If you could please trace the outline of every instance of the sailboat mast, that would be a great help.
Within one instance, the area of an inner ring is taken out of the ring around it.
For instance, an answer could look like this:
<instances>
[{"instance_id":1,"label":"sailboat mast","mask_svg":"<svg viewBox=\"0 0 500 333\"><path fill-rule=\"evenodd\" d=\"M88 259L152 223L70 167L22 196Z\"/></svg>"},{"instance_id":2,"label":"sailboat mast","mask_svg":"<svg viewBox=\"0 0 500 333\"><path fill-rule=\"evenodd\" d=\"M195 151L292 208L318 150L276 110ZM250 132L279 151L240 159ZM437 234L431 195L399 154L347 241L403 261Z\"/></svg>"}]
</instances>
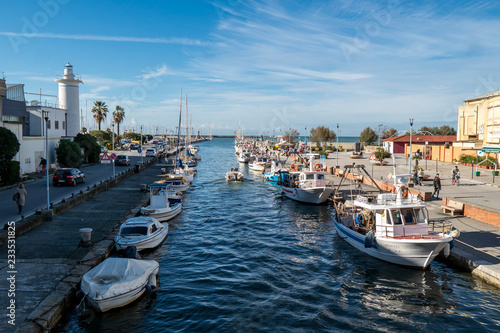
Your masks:
<instances>
[{"instance_id":1,"label":"sailboat mast","mask_svg":"<svg viewBox=\"0 0 500 333\"><path fill-rule=\"evenodd\" d=\"M176 153L175 168L177 168L178 160L179 149L180 143L180 139L181 123L182 105L182 89L181 87L180 104L179 120L178 129L177 146Z\"/></svg>"},{"instance_id":2,"label":"sailboat mast","mask_svg":"<svg viewBox=\"0 0 500 333\"><path fill-rule=\"evenodd\" d=\"M187 153L188 146L188 142L187 144L188 138L188 116L187 99L188 97L186 93L186 101L185 99L186 105L186 120L185 137L185 146L186 151L185 153L187 157L188 151Z\"/></svg>"}]
</instances>

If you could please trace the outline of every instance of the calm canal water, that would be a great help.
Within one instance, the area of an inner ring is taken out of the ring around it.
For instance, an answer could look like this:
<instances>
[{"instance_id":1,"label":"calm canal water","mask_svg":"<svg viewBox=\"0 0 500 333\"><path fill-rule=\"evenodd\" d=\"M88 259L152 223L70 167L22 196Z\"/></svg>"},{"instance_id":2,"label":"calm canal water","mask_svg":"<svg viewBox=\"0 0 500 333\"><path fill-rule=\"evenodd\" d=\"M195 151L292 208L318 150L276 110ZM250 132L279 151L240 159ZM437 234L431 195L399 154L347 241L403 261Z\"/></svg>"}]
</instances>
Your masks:
<instances>
[{"instance_id":1,"label":"calm canal water","mask_svg":"<svg viewBox=\"0 0 500 333\"><path fill-rule=\"evenodd\" d=\"M391 265L361 254L336 235L332 221L333 211L330 206L305 206L280 197L279 191L263 181L261 175L247 169L241 169L247 178L243 184L227 184L224 179L225 172L237 165L232 139L216 139L199 144L202 158L193 186L186 196L182 214L169 223L170 231L166 243L145 258L159 261L161 269L159 279L162 288L155 294L149 294L130 306L97 316L89 323L74 312L57 331L64 332L337 332L345 331L396 332L498 332L500 325L500 291L469 274L457 271L438 262L431 263L431 270L417 271Z\"/></svg>"}]
</instances>

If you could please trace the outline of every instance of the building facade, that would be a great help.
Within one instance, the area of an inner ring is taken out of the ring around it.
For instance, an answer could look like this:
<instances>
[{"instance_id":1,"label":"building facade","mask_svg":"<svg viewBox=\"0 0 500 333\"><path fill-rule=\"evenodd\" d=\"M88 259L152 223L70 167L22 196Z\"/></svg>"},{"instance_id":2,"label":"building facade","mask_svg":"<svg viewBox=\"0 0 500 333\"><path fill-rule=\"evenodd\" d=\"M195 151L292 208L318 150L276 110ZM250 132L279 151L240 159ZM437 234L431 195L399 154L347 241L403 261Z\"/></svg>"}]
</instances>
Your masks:
<instances>
[{"instance_id":1,"label":"building facade","mask_svg":"<svg viewBox=\"0 0 500 333\"><path fill-rule=\"evenodd\" d=\"M479 149L482 149L486 147L500 149L500 89L464 101L464 105L459 106L458 119L458 140L461 146Z\"/></svg>"}]
</instances>

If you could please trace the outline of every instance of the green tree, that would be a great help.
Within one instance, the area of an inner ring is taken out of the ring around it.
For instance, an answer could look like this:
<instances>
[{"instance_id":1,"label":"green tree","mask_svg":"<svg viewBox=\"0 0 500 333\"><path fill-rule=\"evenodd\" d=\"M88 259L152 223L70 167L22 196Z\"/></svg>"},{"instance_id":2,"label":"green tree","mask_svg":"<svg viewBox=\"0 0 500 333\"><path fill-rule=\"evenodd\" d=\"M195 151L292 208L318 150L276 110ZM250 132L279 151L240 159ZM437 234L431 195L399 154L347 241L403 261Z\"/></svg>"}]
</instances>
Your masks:
<instances>
[{"instance_id":1,"label":"green tree","mask_svg":"<svg viewBox=\"0 0 500 333\"><path fill-rule=\"evenodd\" d=\"M74 141L66 140L61 140L58 147L56 149L56 153L58 164L63 167L78 168L82 164L83 160L83 155L80 147L78 143Z\"/></svg>"},{"instance_id":2,"label":"green tree","mask_svg":"<svg viewBox=\"0 0 500 333\"><path fill-rule=\"evenodd\" d=\"M384 128L384 130L382 132L382 139L386 139L397 135L398 131L396 129L392 128L386 129L388 128Z\"/></svg>"},{"instance_id":3,"label":"green tree","mask_svg":"<svg viewBox=\"0 0 500 333\"><path fill-rule=\"evenodd\" d=\"M295 129L291 129L285 132L284 139L286 141L291 143L295 141L299 136L299 132Z\"/></svg>"},{"instance_id":4,"label":"green tree","mask_svg":"<svg viewBox=\"0 0 500 333\"><path fill-rule=\"evenodd\" d=\"M111 140L111 132L104 131L100 130L92 130L94 131L90 131L90 134L96 138L98 142L107 141Z\"/></svg>"},{"instance_id":5,"label":"green tree","mask_svg":"<svg viewBox=\"0 0 500 333\"><path fill-rule=\"evenodd\" d=\"M319 127L313 128L310 131L310 140L313 142L330 141L334 140L336 136L335 132L327 127L321 126L317 126Z\"/></svg>"},{"instance_id":6,"label":"green tree","mask_svg":"<svg viewBox=\"0 0 500 333\"><path fill-rule=\"evenodd\" d=\"M0 127L0 161L9 161L16 155L19 150L20 145L18 140L14 133L8 129L4 127Z\"/></svg>"},{"instance_id":7,"label":"green tree","mask_svg":"<svg viewBox=\"0 0 500 333\"><path fill-rule=\"evenodd\" d=\"M419 132L426 134L431 133L429 134L436 135L456 135L457 133L455 129L454 128L447 125L443 125L440 127L430 127L424 126L420 128Z\"/></svg>"},{"instance_id":8,"label":"green tree","mask_svg":"<svg viewBox=\"0 0 500 333\"><path fill-rule=\"evenodd\" d=\"M0 127L0 175L1 183L5 185L9 185L14 183L18 181L20 169L18 161L12 161L12 160L19 150L20 145L18 140L14 133L8 129L4 127Z\"/></svg>"},{"instance_id":9,"label":"green tree","mask_svg":"<svg viewBox=\"0 0 500 333\"><path fill-rule=\"evenodd\" d=\"M369 145L377 141L378 137L374 130L369 127L367 127L360 133L359 140L359 141L367 145Z\"/></svg>"},{"instance_id":10,"label":"green tree","mask_svg":"<svg viewBox=\"0 0 500 333\"><path fill-rule=\"evenodd\" d=\"M100 146L97 141L96 137L95 137L90 134L83 134L79 133L75 138L75 142L77 142L82 149L83 147L84 161L87 163L98 163L100 155Z\"/></svg>"},{"instance_id":11,"label":"green tree","mask_svg":"<svg viewBox=\"0 0 500 333\"><path fill-rule=\"evenodd\" d=\"M125 115L124 108L122 107L117 105L115 109L112 114L114 123L117 124L117 131L118 137L120 134L120 123L123 122L124 117L125 119Z\"/></svg>"},{"instance_id":12,"label":"green tree","mask_svg":"<svg viewBox=\"0 0 500 333\"><path fill-rule=\"evenodd\" d=\"M137 141L140 140L140 134L133 132L129 132L125 133L121 136L125 139L129 139L133 141Z\"/></svg>"},{"instance_id":13,"label":"green tree","mask_svg":"<svg viewBox=\"0 0 500 333\"><path fill-rule=\"evenodd\" d=\"M107 115L108 111L107 104L106 106L105 102L99 101L95 101L93 107L91 111L94 115L93 117L96 121L98 124L98 130L101 130L101 122L104 121Z\"/></svg>"}]
</instances>

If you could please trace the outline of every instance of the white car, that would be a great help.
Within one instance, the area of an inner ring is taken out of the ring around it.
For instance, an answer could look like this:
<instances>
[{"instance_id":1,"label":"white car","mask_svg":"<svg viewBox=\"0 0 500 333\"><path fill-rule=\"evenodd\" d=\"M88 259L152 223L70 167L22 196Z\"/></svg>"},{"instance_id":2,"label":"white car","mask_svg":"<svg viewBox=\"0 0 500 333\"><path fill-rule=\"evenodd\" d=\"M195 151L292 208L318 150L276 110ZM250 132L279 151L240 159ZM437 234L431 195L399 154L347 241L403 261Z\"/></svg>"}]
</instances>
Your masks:
<instances>
[{"instance_id":1,"label":"white car","mask_svg":"<svg viewBox=\"0 0 500 333\"><path fill-rule=\"evenodd\" d=\"M150 148L146 150L145 156L148 157L156 157L156 150L152 148Z\"/></svg>"}]
</instances>

